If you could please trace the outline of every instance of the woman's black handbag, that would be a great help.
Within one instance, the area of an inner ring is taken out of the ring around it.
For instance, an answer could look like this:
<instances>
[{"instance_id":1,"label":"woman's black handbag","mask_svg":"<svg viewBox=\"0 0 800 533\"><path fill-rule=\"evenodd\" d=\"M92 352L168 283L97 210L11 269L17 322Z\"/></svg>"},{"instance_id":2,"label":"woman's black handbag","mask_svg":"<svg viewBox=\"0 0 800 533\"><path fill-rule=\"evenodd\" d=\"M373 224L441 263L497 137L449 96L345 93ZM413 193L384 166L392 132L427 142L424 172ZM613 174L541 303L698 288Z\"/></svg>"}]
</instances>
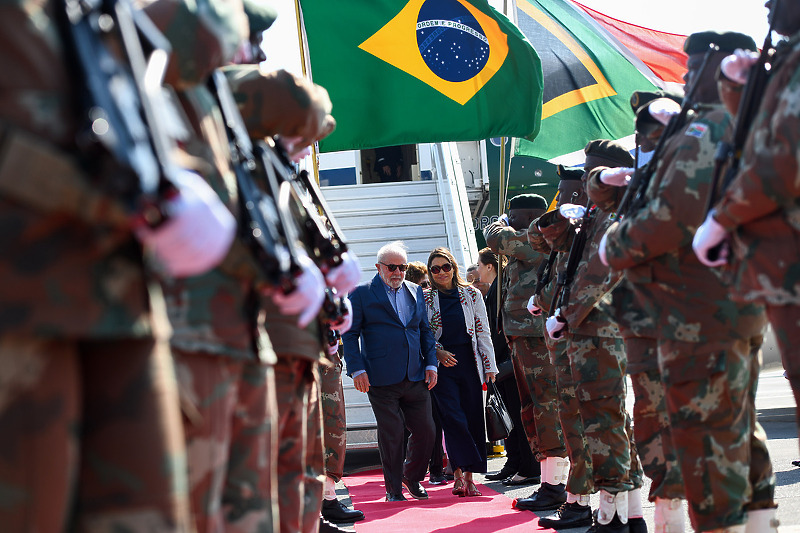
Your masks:
<instances>
[{"instance_id":1,"label":"woman's black handbag","mask_svg":"<svg viewBox=\"0 0 800 533\"><path fill-rule=\"evenodd\" d=\"M487 441L492 442L506 439L513 428L513 423L506 407L495 385L491 381L487 383L487 394L485 412L487 435Z\"/></svg>"}]
</instances>

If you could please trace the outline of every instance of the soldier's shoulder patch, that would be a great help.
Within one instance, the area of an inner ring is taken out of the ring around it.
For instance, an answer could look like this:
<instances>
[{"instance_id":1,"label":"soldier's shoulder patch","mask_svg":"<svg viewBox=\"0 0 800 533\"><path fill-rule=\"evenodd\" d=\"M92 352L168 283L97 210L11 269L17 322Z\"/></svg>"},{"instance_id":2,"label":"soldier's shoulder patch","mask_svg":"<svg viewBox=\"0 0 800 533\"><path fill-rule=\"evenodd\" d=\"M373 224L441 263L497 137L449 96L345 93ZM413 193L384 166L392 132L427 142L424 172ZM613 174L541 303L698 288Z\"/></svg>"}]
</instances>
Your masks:
<instances>
[{"instance_id":1,"label":"soldier's shoulder patch","mask_svg":"<svg viewBox=\"0 0 800 533\"><path fill-rule=\"evenodd\" d=\"M709 125L697 122L690 125L687 129L685 133L686 136L691 136L701 138L706 134L709 129Z\"/></svg>"}]
</instances>

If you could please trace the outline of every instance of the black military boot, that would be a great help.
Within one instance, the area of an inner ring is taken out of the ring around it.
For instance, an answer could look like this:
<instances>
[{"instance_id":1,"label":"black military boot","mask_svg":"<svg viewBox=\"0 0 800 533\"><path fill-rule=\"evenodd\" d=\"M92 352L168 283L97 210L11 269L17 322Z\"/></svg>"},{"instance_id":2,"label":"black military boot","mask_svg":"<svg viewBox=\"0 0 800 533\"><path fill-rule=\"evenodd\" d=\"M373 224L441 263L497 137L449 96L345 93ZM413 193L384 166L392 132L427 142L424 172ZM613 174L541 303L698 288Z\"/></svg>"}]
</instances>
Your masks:
<instances>
[{"instance_id":1,"label":"black military boot","mask_svg":"<svg viewBox=\"0 0 800 533\"><path fill-rule=\"evenodd\" d=\"M615 513L612 519L609 523L604 525L599 523L597 519L598 512L596 509L593 514L594 523L585 533L630 533L629 523L622 523L618 515Z\"/></svg>"},{"instance_id":2,"label":"black military boot","mask_svg":"<svg viewBox=\"0 0 800 533\"><path fill-rule=\"evenodd\" d=\"M630 533L648 533L647 525L645 519L641 517L637 518L629 518L628 522L629 528Z\"/></svg>"},{"instance_id":3,"label":"black military boot","mask_svg":"<svg viewBox=\"0 0 800 533\"><path fill-rule=\"evenodd\" d=\"M358 510L350 509L337 499L330 500L326 499L323 502L321 510L322 517L326 520L333 523L352 523L364 519L364 513Z\"/></svg>"},{"instance_id":4,"label":"black military boot","mask_svg":"<svg viewBox=\"0 0 800 533\"><path fill-rule=\"evenodd\" d=\"M539 511L559 509L566 501L567 496L564 484L553 485L549 483L543 482L538 490L534 491L529 497L514 500L513 507L522 510Z\"/></svg>"},{"instance_id":5,"label":"black military boot","mask_svg":"<svg viewBox=\"0 0 800 533\"><path fill-rule=\"evenodd\" d=\"M554 515L539 519L538 524L544 527L557 530L583 527L592 525L593 521L591 508L587 505L582 505L576 502L572 503L565 503L558 509Z\"/></svg>"}]
</instances>

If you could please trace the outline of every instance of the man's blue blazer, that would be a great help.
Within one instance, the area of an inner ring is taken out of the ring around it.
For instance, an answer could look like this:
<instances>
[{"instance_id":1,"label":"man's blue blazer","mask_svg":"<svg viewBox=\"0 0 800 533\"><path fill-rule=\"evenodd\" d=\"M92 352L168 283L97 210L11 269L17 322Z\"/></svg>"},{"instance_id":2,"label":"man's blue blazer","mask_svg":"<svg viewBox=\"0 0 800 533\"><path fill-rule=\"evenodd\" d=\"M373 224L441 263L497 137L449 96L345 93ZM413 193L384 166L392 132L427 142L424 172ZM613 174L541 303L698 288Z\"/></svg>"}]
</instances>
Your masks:
<instances>
[{"instance_id":1,"label":"man's blue blazer","mask_svg":"<svg viewBox=\"0 0 800 533\"><path fill-rule=\"evenodd\" d=\"M425 366L437 366L435 339L429 325L422 289L417 285L407 281L403 282L415 301L413 314L405 327L391 304L381 277L377 273L372 280L359 285L349 295L353 312L353 325L343 336L344 357L348 375L365 369L371 386L384 386L400 383L406 376L411 382L425 379Z\"/></svg>"}]
</instances>

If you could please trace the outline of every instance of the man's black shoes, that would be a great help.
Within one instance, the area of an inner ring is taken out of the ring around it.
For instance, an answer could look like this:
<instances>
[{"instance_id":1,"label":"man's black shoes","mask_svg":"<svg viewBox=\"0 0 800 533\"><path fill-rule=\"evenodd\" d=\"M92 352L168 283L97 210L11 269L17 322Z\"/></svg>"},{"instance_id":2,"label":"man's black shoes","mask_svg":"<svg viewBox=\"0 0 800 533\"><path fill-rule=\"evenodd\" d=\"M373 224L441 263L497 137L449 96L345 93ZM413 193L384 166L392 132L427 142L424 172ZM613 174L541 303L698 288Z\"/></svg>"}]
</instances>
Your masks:
<instances>
[{"instance_id":1,"label":"man's black shoes","mask_svg":"<svg viewBox=\"0 0 800 533\"><path fill-rule=\"evenodd\" d=\"M402 478L402 483L406 488L413 498L418 499L427 499L428 495L425 489L421 485L418 481L411 481L406 478Z\"/></svg>"},{"instance_id":2,"label":"man's black shoes","mask_svg":"<svg viewBox=\"0 0 800 533\"><path fill-rule=\"evenodd\" d=\"M538 524L544 527L557 530L583 527L592 525L593 521L591 508L587 505L581 505L577 502L573 503L564 503L553 516L538 519Z\"/></svg>"},{"instance_id":3,"label":"man's black shoes","mask_svg":"<svg viewBox=\"0 0 800 533\"><path fill-rule=\"evenodd\" d=\"M489 474L484 476L486 480L495 481L499 481L504 480L516 474L517 472L516 468L509 468L507 464L502 467L502 469L495 473Z\"/></svg>"},{"instance_id":4,"label":"man's black shoes","mask_svg":"<svg viewBox=\"0 0 800 533\"><path fill-rule=\"evenodd\" d=\"M554 485L544 482L539 489L527 498L515 499L513 503L514 508L522 510L539 511L559 509L566 500L567 495L563 484Z\"/></svg>"},{"instance_id":5,"label":"man's black shoes","mask_svg":"<svg viewBox=\"0 0 800 533\"><path fill-rule=\"evenodd\" d=\"M447 483L447 481L444 475L445 474L431 474L429 477L429 483L432 485L442 485Z\"/></svg>"},{"instance_id":6,"label":"man's black shoes","mask_svg":"<svg viewBox=\"0 0 800 533\"><path fill-rule=\"evenodd\" d=\"M350 509L337 499L329 500L325 499L323 502L321 512L323 518L328 521L334 523L352 523L364 519L364 513L358 510Z\"/></svg>"},{"instance_id":7,"label":"man's black shoes","mask_svg":"<svg viewBox=\"0 0 800 533\"><path fill-rule=\"evenodd\" d=\"M401 493L391 493L387 492L386 495L385 501L389 502L394 501L407 501L407 498Z\"/></svg>"},{"instance_id":8,"label":"man's black shoes","mask_svg":"<svg viewBox=\"0 0 800 533\"><path fill-rule=\"evenodd\" d=\"M502 484L506 486L522 486L540 483L540 476L526 476L515 474L502 481Z\"/></svg>"}]
</instances>

